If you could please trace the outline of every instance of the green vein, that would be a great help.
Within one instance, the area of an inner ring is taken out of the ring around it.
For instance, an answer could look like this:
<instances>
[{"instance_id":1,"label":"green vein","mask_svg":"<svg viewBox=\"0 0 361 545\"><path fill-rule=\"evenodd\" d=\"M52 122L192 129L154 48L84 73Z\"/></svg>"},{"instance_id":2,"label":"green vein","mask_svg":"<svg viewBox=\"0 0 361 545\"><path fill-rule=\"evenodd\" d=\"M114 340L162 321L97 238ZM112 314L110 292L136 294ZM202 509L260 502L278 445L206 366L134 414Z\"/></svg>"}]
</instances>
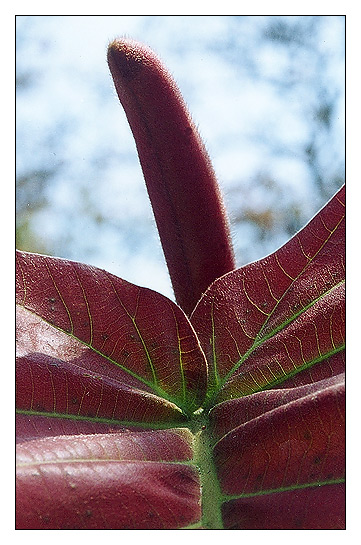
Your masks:
<instances>
[{"instance_id":1,"label":"green vein","mask_svg":"<svg viewBox=\"0 0 361 545\"><path fill-rule=\"evenodd\" d=\"M295 320L302 314L310 308L320 301L334 290L345 283L345 280L340 281L340 282L323 293L318 297L303 307L298 311L294 313L291 317L287 319L272 330L271 332L260 339L260 343L266 341ZM256 339L261 335L263 330L267 324L268 319L271 317L275 310L278 305L278 302L270 314L270 315L265 321L257 335ZM286 292L279 301L280 302L286 293Z\"/></svg>"},{"instance_id":2,"label":"green vein","mask_svg":"<svg viewBox=\"0 0 361 545\"><path fill-rule=\"evenodd\" d=\"M150 367L153 379L153 388L157 391L161 391L161 390L158 385L158 380L156 374L155 368L152 361L151 357L145 342L141 333L134 318L131 317L132 322L142 344L144 351L146 355L149 366Z\"/></svg>"},{"instance_id":3,"label":"green vein","mask_svg":"<svg viewBox=\"0 0 361 545\"><path fill-rule=\"evenodd\" d=\"M202 527L202 522L201 520L193 524L186 526L179 529L184 530L201 529Z\"/></svg>"},{"instance_id":4,"label":"green vein","mask_svg":"<svg viewBox=\"0 0 361 545\"><path fill-rule=\"evenodd\" d=\"M174 318L177 335L178 342L179 362L181 379L182 387L182 397L184 404L186 401L186 394L187 396L185 377L184 372L184 368L182 356L182 352L181 341L179 333L178 321L177 321L173 308L172 309L171 308L173 315Z\"/></svg>"},{"instance_id":5,"label":"green vein","mask_svg":"<svg viewBox=\"0 0 361 545\"><path fill-rule=\"evenodd\" d=\"M108 418L83 416L78 414L69 414L21 409L16 409L16 413L31 416L41 416L50 418L67 419L75 422L80 421L99 424L107 424L113 426L134 427L144 429L164 429L185 428L189 427L189 423L176 421L166 422L142 422L112 419Z\"/></svg>"},{"instance_id":6,"label":"green vein","mask_svg":"<svg viewBox=\"0 0 361 545\"><path fill-rule=\"evenodd\" d=\"M85 290L79 276L75 266L74 265L73 269L76 276L79 284L82 291L84 300L86 305L89 320L90 336L89 345L92 345L93 339L93 322L88 301Z\"/></svg>"},{"instance_id":7,"label":"green vein","mask_svg":"<svg viewBox=\"0 0 361 545\"><path fill-rule=\"evenodd\" d=\"M214 299L212 299L211 315L212 333L212 337L211 341L212 351L213 363L214 375L213 379L214 385L215 388L219 388L220 378L219 373L217 367L217 358L215 346L215 334L214 313L213 309L214 305ZM210 386L214 386L212 385L210 384Z\"/></svg>"},{"instance_id":8,"label":"green vein","mask_svg":"<svg viewBox=\"0 0 361 545\"><path fill-rule=\"evenodd\" d=\"M345 482L345 478L340 478L331 480L309 483L297 484L286 487L264 490L242 494L234 495L228 495L224 494L222 497L222 502L251 497L265 495L270 495L270 494L286 492L296 490L308 488L312 488L331 485L337 484L341 484Z\"/></svg>"},{"instance_id":9,"label":"green vein","mask_svg":"<svg viewBox=\"0 0 361 545\"><path fill-rule=\"evenodd\" d=\"M58 330L79 342L97 354L138 380L145 385L150 387L159 397L171 402L179 408L183 413L183 411L187 412L187 407L180 404L178 400L174 400L166 391L153 382L142 377L130 369L124 366L120 363L101 352L101 351L90 345L72 333L67 331L45 319L44 317L40 316L35 312L25 306L24 309L38 317L43 321ZM139 333L140 338L147 355L148 361L152 362L144 341Z\"/></svg>"},{"instance_id":10,"label":"green vein","mask_svg":"<svg viewBox=\"0 0 361 545\"><path fill-rule=\"evenodd\" d=\"M307 257L308 260L306 264L295 278L292 278L284 269L279 262L277 251L275 254L278 265L285 274L291 279L291 283L282 295L270 313L265 320L256 337L255 345L258 339L261 335L269 320L273 316L277 309L279 304L280 304L296 281L300 278L313 262L317 255L318 255L342 222L345 216L343 216L332 230L327 229L329 234L312 257ZM314 300L294 314L287 320L286 320L267 335L260 340L257 346L272 336L274 336L280 329L284 329L287 325L296 319L297 317L315 304L334 289L345 282L343 279L342 281L323 293ZM299 243L303 253L304 251L298 235L296 238Z\"/></svg>"},{"instance_id":11,"label":"green vein","mask_svg":"<svg viewBox=\"0 0 361 545\"><path fill-rule=\"evenodd\" d=\"M180 465L193 466L192 462L188 460L163 460L161 459L155 460L133 459L121 458L68 458L64 459L42 460L35 460L31 462L23 463L16 463L16 468L28 467L41 465L60 464L66 464L70 463L74 464L81 463L109 463L107 462L115 463L154 464L167 464Z\"/></svg>"},{"instance_id":12,"label":"green vein","mask_svg":"<svg viewBox=\"0 0 361 545\"><path fill-rule=\"evenodd\" d=\"M138 291L137 296L136 307L135 311L134 316L129 312L124 304L121 299L118 292L115 287L111 277L107 273L108 280L110 281L111 285L119 303L131 321L142 344L152 374L154 387L156 390L158 387L158 382L154 365L151 358L145 342L143 338L136 322L136 316L138 309L139 304L140 290Z\"/></svg>"},{"instance_id":13,"label":"green vein","mask_svg":"<svg viewBox=\"0 0 361 545\"><path fill-rule=\"evenodd\" d=\"M280 377L263 388L265 389L270 388L280 383L289 378L291 378L300 372L313 366L322 361L327 359L336 354L344 350L345 344L343 344L334 349L333 349L326 353L320 355L320 356L309 361L305 361L303 365L296 368L292 371L285 373L283 377Z\"/></svg>"},{"instance_id":14,"label":"green vein","mask_svg":"<svg viewBox=\"0 0 361 545\"><path fill-rule=\"evenodd\" d=\"M83 458L68 458L66 459L61 459L39 460L35 460L31 462L23 463L17 463L16 466L18 468L23 468L27 467L49 465L54 464L58 465L63 464L70 464L68 463L74 464L83 463L116 462L126 462L124 463L134 462L133 460L129 460L118 458L120 459L104 458L93 458L89 459ZM139 462L137 459L135 462Z\"/></svg>"},{"instance_id":15,"label":"green vein","mask_svg":"<svg viewBox=\"0 0 361 545\"><path fill-rule=\"evenodd\" d=\"M309 361L304 363L304 365L298 367L288 372L285 372L282 367L283 375L270 382L260 385L253 379L254 383L256 384L257 388L248 393L239 393L239 397L241 397L262 391L270 389L278 385L283 383L287 379L289 379L301 372L340 352L346 347L344 343L337 348ZM209 402L205 406L206 410L211 409L219 393L219 391L213 393L209 398ZM250 372L249 375L253 378Z\"/></svg>"},{"instance_id":16,"label":"green vein","mask_svg":"<svg viewBox=\"0 0 361 545\"><path fill-rule=\"evenodd\" d=\"M269 319L275 311L277 304L272 311L258 333L254 342L251 346L236 363L232 368L223 378L219 383L217 394L228 380L252 353L267 340L273 337L280 331L281 331L310 308L320 301L334 290L346 281L343 280L303 307L297 312L276 327L268 333L262 337L262 331L265 327ZM287 373L286 378L288 378L309 367L338 352L344 348L344 344L325 354L321 355L320 357L305 363L305 365L299 367L293 372ZM272 383L272 386L286 379L285 376ZM214 331L213 332L213 352L215 352ZM279 301L280 302L287 292L287 289ZM214 390L212 392L212 400L215 396Z\"/></svg>"},{"instance_id":17,"label":"green vein","mask_svg":"<svg viewBox=\"0 0 361 545\"><path fill-rule=\"evenodd\" d=\"M55 288L64 307L67 313L69 320L69 321L71 328L71 334L73 333L74 329L74 327L72 319L70 312L56 283L50 270L49 266L45 260L44 264L52 281ZM34 314L38 316L35 312ZM26 309L25 305L24 306Z\"/></svg>"}]
</instances>

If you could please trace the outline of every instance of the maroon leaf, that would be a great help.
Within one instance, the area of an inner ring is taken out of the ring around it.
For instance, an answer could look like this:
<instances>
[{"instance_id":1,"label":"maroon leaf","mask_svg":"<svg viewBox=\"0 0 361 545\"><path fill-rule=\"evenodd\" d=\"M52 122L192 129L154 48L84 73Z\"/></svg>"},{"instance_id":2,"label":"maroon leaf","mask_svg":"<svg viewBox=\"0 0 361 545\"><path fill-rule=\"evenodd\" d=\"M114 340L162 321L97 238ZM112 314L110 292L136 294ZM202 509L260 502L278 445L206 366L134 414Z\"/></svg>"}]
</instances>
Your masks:
<instances>
[{"instance_id":1,"label":"maroon leaf","mask_svg":"<svg viewBox=\"0 0 361 545\"><path fill-rule=\"evenodd\" d=\"M292 388L276 389L272 389L256 393L252 395L224 402L217 405L210 412L212 424L212 430L215 441L218 441L232 430L280 407L284 407L288 404L309 396L315 398L327 389L340 387L344 390L345 378L345 374L341 373L330 378L302 386Z\"/></svg>"},{"instance_id":2,"label":"maroon leaf","mask_svg":"<svg viewBox=\"0 0 361 545\"><path fill-rule=\"evenodd\" d=\"M207 386L207 365L194 330L181 310L165 298L148 290L138 288L95 268L43 256L18 253L18 341L17 400L19 424L18 507L17 528L305 528L344 528L344 419L343 258L341 191L303 230L280 250L262 261L225 275L213 284L196 307L192 320L208 358L211 379ZM291 264L299 274L280 275L283 293L278 290L277 275L286 270L283 258L290 250L296 259ZM274 306L268 314L259 312L266 285ZM319 249L302 264L300 257L308 254L315 239ZM314 504L323 502L315 518ZM250 292L255 278L260 289ZM295 339L303 340L297 353ZM56 488L57 498L48 493ZM272 274L265 276L265 264Z\"/></svg>"},{"instance_id":3,"label":"maroon leaf","mask_svg":"<svg viewBox=\"0 0 361 545\"><path fill-rule=\"evenodd\" d=\"M316 396L307 397L281 407L233 430L218 442L214 450L214 454L222 489L228 496L265 493L308 485L319 486L323 484L337 482L344 479L343 454L344 435L343 430L343 413L342 385L337 389L324 391Z\"/></svg>"},{"instance_id":4,"label":"maroon leaf","mask_svg":"<svg viewBox=\"0 0 361 545\"><path fill-rule=\"evenodd\" d=\"M196 469L185 464L192 456L191 444L193 436L185 430L81 436L62 436L23 443L18 449L17 482L17 529L96 529L100 528L107 529L175 528L193 523L200 518L200 494L199 479ZM54 496L56 490L56 502Z\"/></svg>"},{"instance_id":5,"label":"maroon leaf","mask_svg":"<svg viewBox=\"0 0 361 545\"><path fill-rule=\"evenodd\" d=\"M284 529L296 530L307 529L328 529L332 530L345 528L345 483L338 484L299 489L296 493L292 491L284 491L270 495L260 495L231 501L224 504L222 510L226 529L271 529L275 530Z\"/></svg>"},{"instance_id":6,"label":"maroon leaf","mask_svg":"<svg viewBox=\"0 0 361 545\"><path fill-rule=\"evenodd\" d=\"M310 379L310 368L315 367L314 376L317 381L332 375L334 371L331 361L336 361L333 356L344 350L344 189L343 187L320 213L301 231L275 253L259 261L232 272L214 282L199 302L191 318L208 360L211 386L208 390L208 404L250 394L279 384L293 377L298 384L298 376L301 384ZM337 358L337 370L341 366Z\"/></svg>"},{"instance_id":7,"label":"maroon leaf","mask_svg":"<svg viewBox=\"0 0 361 545\"><path fill-rule=\"evenodd\" d=\"M224 496L222 510L225 527L236 529L335 529L344 528L344 410L344 374L297 388L265 391L219 404L210 412L214 438L219 439L213 451Z\"/></svg>"},{"instance_id":8,"label":"maroon leaf","mask_svg":"<svg viewBox=\"0 0 361 545\"><path fill-rule=\"evenodd\" d=\"M181 422L186 414L198 408L204 397L206 385L206 364L192 328L182 311L168 299L147 289L137 287L96 268L73 262L31 254L19 253L17 258L18 346L18 372L17 376L18 408L31 414L57 414L67 416L75 415L121 421L160 422Z\"/></svg>"},{"instance_id":9,"label":"maroon leaf","mask_svg":"<svg viewBox=\"0 0 361 545\"><path fill-rule=\"evenodd\" d=\"M23 414L19 409L16 418L16 439L19 443L40 438L49 437L53 437L61 435L87 435L99 433L101 434L110 433L108 434L116 433L120 431L128 431L128 428L113 421L107 423L97 419L92 420L76 418L72 419L68 418L61 418L58 416L53 416L29 415L25 410Z\"/></svg>"}]
</instances>

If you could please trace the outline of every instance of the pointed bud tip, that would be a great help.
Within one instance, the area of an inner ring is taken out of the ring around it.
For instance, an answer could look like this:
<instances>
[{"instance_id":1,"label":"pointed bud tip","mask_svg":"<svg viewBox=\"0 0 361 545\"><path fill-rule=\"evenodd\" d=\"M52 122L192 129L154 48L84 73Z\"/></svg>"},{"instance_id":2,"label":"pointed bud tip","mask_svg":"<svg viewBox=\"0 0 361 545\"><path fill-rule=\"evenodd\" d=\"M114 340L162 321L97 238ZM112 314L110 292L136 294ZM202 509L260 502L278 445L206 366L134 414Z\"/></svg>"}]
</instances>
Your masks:
<instances>
[{"instance_id":1,"label":"pointed bud tip","mask_svg":"<svg viewBox=\"0 0 361 545\"><path fill-rule=\"evenodd\" d=\"M108 48L107 58L110 70L113 76L122 77L128 79L132 79L139 73L140 69L146 66L149 66L156 61L156 57L153 51L145 45L132 39L124 38L114 39L109 45Z\"/></svg>"}]
</instances>

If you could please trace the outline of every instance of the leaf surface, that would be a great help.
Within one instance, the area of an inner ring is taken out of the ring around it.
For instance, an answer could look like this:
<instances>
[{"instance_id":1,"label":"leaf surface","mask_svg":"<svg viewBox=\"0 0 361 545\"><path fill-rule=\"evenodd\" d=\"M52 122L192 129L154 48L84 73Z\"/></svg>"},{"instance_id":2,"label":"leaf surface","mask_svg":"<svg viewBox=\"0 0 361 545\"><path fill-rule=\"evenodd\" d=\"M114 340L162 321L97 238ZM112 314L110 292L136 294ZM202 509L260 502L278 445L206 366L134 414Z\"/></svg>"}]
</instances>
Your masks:
<instances>
[{"instance_id":1,"label":"leaf surface","mask_svg":"<svg viewBox=\"0 0 361 545\"><path fill-rule=\"evenodd\" d=\"M269 529L273 530L286 529L292 530L313 529L326 529L330 530L345 529L345 483L325 486L299 489L296 493L292 491L284 491L267 495L259 495L242 499L234 500L224 504L222 510L226 529Z\"/></svg>"},{"instance_id":2,"label":"leaf surface","mask_svg":"<svg viewBox=\"0 0 361 545\"><path fill-rule=\"evenodd\" d=\"M273 255L223 276L211 285L197 305L190 322L181 309L159 294L132 285L93 267L39 255L19 253L17 260L18 347L17 370L18 493L18 528L118 528L335 529L344 527L344 193L342 189L304 229Z\"/></svg>"},{"instance_id":3,"label":"leaf surface","mask_svg":"<svg viewBox=\"0 0 361 545\"><path fill-rule=\"evenodd\" d=\"M316 396L305 397L274 410L233 430L218 442L213 450L223 491L228 495L263 494L269 492L313 484L315 486L328 482L338 481L344 478L343 457L344 431L343 386L323 391ZM261 443L258 437L262 437Z\"/></svg>"},{"instance_id":4,"label":"leaf surface","mask_svg":"<svg viewBox=\"0 0 361 545\"><path fill-rule=\"evenodd\" d=\"M193 329L182 311L168 299L150 290L132 285L96 268L69 261L32 254L17 253L18 348L17 395L19 409L35 414L48 413L67 417L78 416L136 422L178 422L184 420L184 415L198 408L204 398L207 372L205 359Z\"/></svg>"},{"instance_id":5,"label":"leaf surface","mask_svg":"<svg viewBox=\"0 0 361 545\"><path fill-rule=\"evenodd\" d=\"M159 431L83 436L61 436L26 442L18 447L17 462L17 528L38 529L101 529L177 528L197 521L200 516L200 496L199 477L195 468L184 463L192 458L192 434L186 430Z\"/></svg>"},{"instance_id":6,"label":"leaf surface","mask_svg":"<svg viewBox=\"0 0 361 545\"><path fill-rule=\"evenodd\" d=\"M311 220L309 224L280 249L266 258L225 275L213 283L199 302L191 318L209 363L210 381L206 406L211 406L216 402L236 398L276 386L292 378L295 385L332 376L334 372L331 362L337 362L338 373L340 359L333 357L344 350L344 277L344 216L345 196L343 187L324 208Z\"/></svg>"}]
</instances>

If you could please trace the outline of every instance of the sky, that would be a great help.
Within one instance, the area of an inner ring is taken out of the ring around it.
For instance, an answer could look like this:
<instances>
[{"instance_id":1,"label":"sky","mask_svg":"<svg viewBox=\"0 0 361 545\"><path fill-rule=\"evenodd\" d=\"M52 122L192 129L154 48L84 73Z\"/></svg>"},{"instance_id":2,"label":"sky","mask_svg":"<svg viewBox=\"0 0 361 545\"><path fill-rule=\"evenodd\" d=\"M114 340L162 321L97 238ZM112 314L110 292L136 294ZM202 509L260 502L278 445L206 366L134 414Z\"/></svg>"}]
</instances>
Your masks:
<instances>
[{"instance_id":1,"label":"sky","mask_svg":"<svg viewBox=\"0 0 361 545\"><path fill-rule=\"evenodd\" d=\"M324 178L332 180L343 170L344 152L344 21L342 16L321 16L317 22L317 36L313 29L313 17L245 16L17 16L17 72L20 82L17 93L17 177L25 177L30 172L51 172L43 181L30 178L23 194L18 190L17 201L32 191L36 196L40 181L44 203L31 216L31 226L39 246L25 249L38 252L45 247L48 253L98 266L134 283L154 289L172 298L171 287L130 128L116 96L106 61L106 47L117 36L127 36L146 43L157 52L176 80L203 138L216 170L230 215L232 232L238 265L263 257L287 241L289 233L285 226L287 222L299 228L311 218L337 188L334 181L321 196L314 192L314 174L302 151L310 140L315 143ZM264 35L275 19L291 24L303 19L307 47L297 47L297 40L290 39L288 48ZM264 215L269 209L276 210L271 228L261 235L250 221L236 221L239 216L256 212ZM315 135L315 107L324 99L334 105L328 128Z\"/></svg>"}]
</instances>

